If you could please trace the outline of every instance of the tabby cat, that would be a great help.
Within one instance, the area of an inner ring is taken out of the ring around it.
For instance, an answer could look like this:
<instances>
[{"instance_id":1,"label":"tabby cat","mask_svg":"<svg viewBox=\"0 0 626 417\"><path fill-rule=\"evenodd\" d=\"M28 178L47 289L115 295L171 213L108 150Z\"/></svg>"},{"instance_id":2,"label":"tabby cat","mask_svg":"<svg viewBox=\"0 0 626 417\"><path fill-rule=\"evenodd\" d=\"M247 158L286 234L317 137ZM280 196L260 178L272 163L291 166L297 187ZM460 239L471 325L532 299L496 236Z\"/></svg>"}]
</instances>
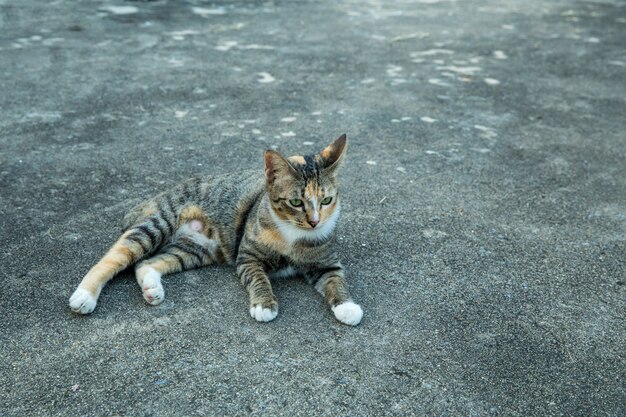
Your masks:
<instances>
[{"instance_id":1,"label":"tabby cat","mask_svg":"<svg viewBox=\"0 0 626 417\"><path fill-rule=\"evenodd\" d=\"M155 306L164 300L164 291L161 281L163 275L213 264L234 264L241 283L249 293L251 317L262 322L272 321L278 314L278 306L270 281L271 277L302 276L326 298L336 318L345 324L358 325L363 315L362 308L349 297L342 266L333 247L335 226L340 212L337 171L346 151L347 141L345 133L318 154L286 158L276 151L265 151L265 176L256 171L192 179L135 207L123 219L123 235L87 274L69 300L71 310L87 315L94 310L102 287L121 270L135 264L136 277L147 303Z\"/></svg>"}]
</instances>

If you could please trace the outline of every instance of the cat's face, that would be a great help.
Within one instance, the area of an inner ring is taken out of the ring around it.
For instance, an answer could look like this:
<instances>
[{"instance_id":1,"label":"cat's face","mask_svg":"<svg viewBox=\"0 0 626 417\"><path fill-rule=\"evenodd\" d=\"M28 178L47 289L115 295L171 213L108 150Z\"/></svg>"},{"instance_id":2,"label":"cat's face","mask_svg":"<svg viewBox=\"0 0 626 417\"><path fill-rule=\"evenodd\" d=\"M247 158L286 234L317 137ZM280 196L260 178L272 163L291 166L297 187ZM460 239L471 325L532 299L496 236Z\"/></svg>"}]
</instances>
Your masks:
<instances>
[{"instance_id":1,"label":"cat's face","mask_svg":"<svg viewBox=\"0 0 626 417\"><path fill-rule=\"evenodd\" d=\"M267 185L271 206L275 215L281 221L303 230L318 231L336 221L339 209L337 169L345 153L347 146L346 136L343 135L317 155L295 156L287 158L274 151L265 151L265 162Z\"/></svg>"}]
</instances>

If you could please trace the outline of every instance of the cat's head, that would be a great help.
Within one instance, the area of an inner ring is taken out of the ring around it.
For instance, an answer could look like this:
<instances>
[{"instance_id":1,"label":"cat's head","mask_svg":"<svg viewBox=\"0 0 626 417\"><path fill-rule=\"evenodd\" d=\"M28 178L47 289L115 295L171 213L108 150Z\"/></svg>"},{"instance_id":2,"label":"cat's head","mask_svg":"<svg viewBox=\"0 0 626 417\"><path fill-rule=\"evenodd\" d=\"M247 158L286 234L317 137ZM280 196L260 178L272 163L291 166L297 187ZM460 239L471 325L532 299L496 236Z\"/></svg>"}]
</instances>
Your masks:
<instances>
[{"instance_id":1,"label":"cat's head","mask_svg":"<svg viewBox=\"0 0 626 417\"><path fill-rule=\"evenodd\" d=\"M295 227L299 230L309 231L319 235L333 230L339 213L339 202L337 172L347 148L347 139L345 133L318 154L312 155L284 157L278 152L271 150L265 151L265 169L267 184L267 188L273 216L281 224Z\"/></svg>"}]
</instances>

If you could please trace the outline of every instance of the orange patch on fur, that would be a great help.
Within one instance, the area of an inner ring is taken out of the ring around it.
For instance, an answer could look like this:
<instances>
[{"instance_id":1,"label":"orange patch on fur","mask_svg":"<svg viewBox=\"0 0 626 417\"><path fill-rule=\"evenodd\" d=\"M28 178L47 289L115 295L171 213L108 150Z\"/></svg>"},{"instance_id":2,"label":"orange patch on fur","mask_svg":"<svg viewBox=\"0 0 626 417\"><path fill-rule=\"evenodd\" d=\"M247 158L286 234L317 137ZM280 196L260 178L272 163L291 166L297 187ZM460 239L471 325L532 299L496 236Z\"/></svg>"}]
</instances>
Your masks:
<instances>
[{"instance_id":1,"label":"orange patch on fur","mask_svg":"<svg viewBox=\"0 0 626 417\"><path fill-rule=\"evenodd\" d=\"M114 247L115 250L118 251L121 256L127 261L131 261L134 259L135 255L131 248L123 244L116 244Z\"/></svg>"},{"instance_id":2,"label":"orange patch on fur","mask_svg":"<svg viewBox=\"0 0 626 417\"><path fill-rule=\"evenodd\" d=\"M317 185L314 181L310 181L307 185L305 189L305 197L310 199L317 196L318 189Z\"/></svg>"},{"instance_id":3,"label":"orange patch on fur","mask_svg":"<svg viewBox=\"0 0 626 417\"><path fill-rule=\"evenodd\" d=\"M123 239L132 232L129 231L122 236L119 241L115 243L103 258L94 266L90 270L86 275L80 285L82 287L94 294L98 294L102 286L114 275L134 262L141 254L142 250L139 244L135 253L130 246L132 244Z\"/></svg>"},{"instance_id":4,"label":"orange patch on fur","mask_svg":"<svg viewBox=\"0 0 626 417\"><path fill-rule=\"evenodd\" d=\"M210 227L209 220L202 208L196 205L192 205L184 208L181 212L179 216L178 227L185 223L195 220L202 222L203 226L202 233L209 237L211 228Z\"/></svg>"},{"instance_id":5,"label":"orange patch on fur","mask_svg":"<svg viewBox=\"0 0 626 417\"><path fill-rule=\"evenodd\" d=\"M288 252L288 246L280 233L277 229L268 228L264 228L257 234L256 239L261 243L272 248L278 252L283 253Z\"/></svg>"},{"instance_id":6,"label":"orange patch on fur","mask_svg":"<svg viewBox=\"0 0 626 417\"><path fill-rule=\"evenodd\" d=\"M156 213L156 209L154 206L150 205L151 206L144 207L141 212L143 217L147 217L151 216Z\"/></svg>"},{"instance_id":7,"label":"orange patch on fur","mask_svg":"<svg viewBox=\"0 0 626 417\"><path fill-rule=\"evenodd\" d=\"M100 280L92 279L83 279L83 280L80 285L80 287L86 290L91 294L95 296L95 295L99 294L100 289L102 285L101 281Z\"/></svg>"},{"instance_id":8,"label":"orange patch on fur","mask_svg":"<svg viewBox=\"0 0 626 417\"><path fill-rule=\"evenodd\" d=\"M290 161L300 165L305 165L306 163L306 162L303 156L292 156L287 159Z\"/></svg>"},{"instance_id":9,"label":"orange patch on fur","mask_svg":"<svg viewBox=\"0 0 626 417\"><path fill-rule=\"evenodd\" d=\"M166 258L161 258L152 262L148 262L143 264L152 268L158 272L162 274L167 274L178 269L178 262L173 257L169 260Z\"/></svg>"}]
</instances>

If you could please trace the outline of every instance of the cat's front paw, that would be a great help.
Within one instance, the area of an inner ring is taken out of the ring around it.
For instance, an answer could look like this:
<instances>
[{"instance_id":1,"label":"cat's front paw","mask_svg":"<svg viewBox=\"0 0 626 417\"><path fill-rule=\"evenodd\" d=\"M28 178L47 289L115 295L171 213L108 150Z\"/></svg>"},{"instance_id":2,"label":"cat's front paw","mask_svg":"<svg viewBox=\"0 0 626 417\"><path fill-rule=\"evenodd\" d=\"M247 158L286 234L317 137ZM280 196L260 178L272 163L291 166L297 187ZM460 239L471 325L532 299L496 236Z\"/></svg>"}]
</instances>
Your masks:
<instances>
[{"instance_id":1,"label":"cat's front paw","mask_svg":"<svg viewBox=\"0 0 626 417\"><path fill-rule=\"evenodd\" d=\"M88 314L92 312L95 308L97 303L97 299L88 291L84 289L79 287L75 291L72 295L69 300L69 305L72 310L77 313L84 314Z\"/></svg>"},{"instance_id":2,"label":"cat's front paw","mask_svg":"<svg viewBox=\"0 0 626 417\"><path fill-rule=\"evenodd\" d=\"M152 305L158 305L164 300L165 296L164 289L161 283L161 275L156 271L152 269L144 276L142 286L143 296L146 302Z\"/></svg>"},{"instance_id":3,"label":"cat's front paw","mask_svg":"<svg viewBox=\"0 0 626 417\"><path fill-rule=\"evenodd\" d=\"M275 304L269 307L265 307L261 304L257 304L250 307L250 315L258 321L261 322L268 322L276 318L278 311L278 306Z\"/></svg>"},{"instance_id":4,"label":"cat's front paw","mask_svg":"<svg viewBox=\"0 0 626 417\"><path fill-rule=\"evenodd\" d=\"M363 316L363 311L361 307L357 304L351 301L347 301L331 308L337 320L341 321L342 323L354 326L359 324Z\"/></svg>"}]
</instances>

